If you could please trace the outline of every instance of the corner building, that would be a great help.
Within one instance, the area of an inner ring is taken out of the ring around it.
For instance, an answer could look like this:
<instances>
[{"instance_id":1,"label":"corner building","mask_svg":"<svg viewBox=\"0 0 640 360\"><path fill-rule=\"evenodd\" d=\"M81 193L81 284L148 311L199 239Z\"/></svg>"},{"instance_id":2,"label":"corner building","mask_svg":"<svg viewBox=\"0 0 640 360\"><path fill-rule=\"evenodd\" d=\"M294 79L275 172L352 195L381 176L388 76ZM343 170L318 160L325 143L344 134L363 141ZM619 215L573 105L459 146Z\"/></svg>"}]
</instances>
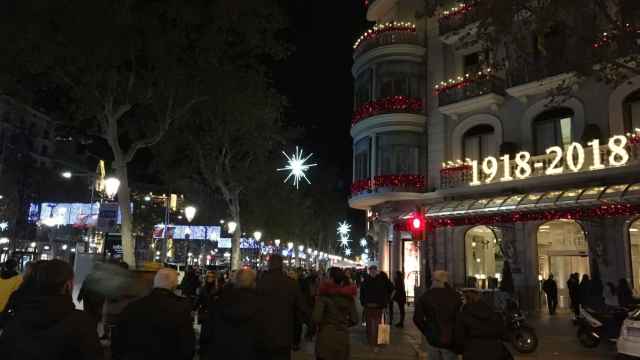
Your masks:
<instances>
[{"instance_id":1,"label":"corner building","mask_svg":"<svg viewBox=\"0 0 640 360\"><path fill-rule=\"evenodd\" d=\"M467 40L477 31L478 18L471 3L451 3L439 9L433 18L417 17L425 3L417 0L375 0L368 4L367 19L377 23L353 44L355 94L351 133L354 149L350 207L367 211L368 233L377 243L378 262L384 271L404 270L409 298L423 285L426 266L449 271L455 286L487 288L499 283L504 262L509 261L522 307L534 310L545 305L540 291L541 281L553 273L558 283L561 308L570 306L566 282L570 273L590 274L597 265L604 283L626 277L637 292L640 286L640 76L615 87L589 78L579 77L557 57L535 59L536 65L558 62L559 66L518 65L514 63L497 70L492 67L506 49L483 49ZM424 212L429 229L426 241L414 241L404 225L416 208ZM552 101L550 93L561 85L570 90L561 101Z\"/></svg>"}]
</instances>

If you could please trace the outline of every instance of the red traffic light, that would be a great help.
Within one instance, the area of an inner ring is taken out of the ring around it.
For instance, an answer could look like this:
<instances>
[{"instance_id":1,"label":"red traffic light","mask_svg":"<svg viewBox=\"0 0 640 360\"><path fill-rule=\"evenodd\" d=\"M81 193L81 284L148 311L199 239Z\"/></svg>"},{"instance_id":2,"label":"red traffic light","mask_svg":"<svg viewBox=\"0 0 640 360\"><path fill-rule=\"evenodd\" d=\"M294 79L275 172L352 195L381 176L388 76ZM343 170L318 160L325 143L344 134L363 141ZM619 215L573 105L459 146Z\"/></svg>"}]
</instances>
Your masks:
<instances>
[{"instance_id":1,"label":"red traffic light","mask_svg":"<svg viewBox=\"0 0 640 360\"><path fill-rule=\"evenodd\" d=\"M419 213L413 213L409 218L407 222L407 227L411 232L415 233L419 233L425 230L425 218Z\"/></svg>"}]
</instances>

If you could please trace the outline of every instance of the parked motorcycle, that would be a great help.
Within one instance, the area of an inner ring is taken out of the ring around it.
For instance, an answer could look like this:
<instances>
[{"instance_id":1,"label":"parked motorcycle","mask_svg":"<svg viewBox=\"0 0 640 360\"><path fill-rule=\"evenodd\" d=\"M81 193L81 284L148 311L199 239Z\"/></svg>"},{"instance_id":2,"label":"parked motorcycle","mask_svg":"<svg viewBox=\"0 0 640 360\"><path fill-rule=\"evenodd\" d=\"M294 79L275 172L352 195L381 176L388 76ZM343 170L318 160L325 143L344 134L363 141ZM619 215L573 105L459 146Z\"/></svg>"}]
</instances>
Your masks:
<instances>
[{"instance_id":1,"label":"parked motorcycle","mask_svg":"<svg viewBox=\"0 0 640 360\"><path fill-rule=\"evenodd\" d=\"M513 299L509 299L503 313L505 321L505 340L511 343L516 350L520 353L531 353L535 351L538 345L538 338L535 329L526 323L526 319L520 310L518 304Z\"/></svg>"},{"instance_id":2,"label":"parked motorcycle","mask_svg":"<svg viewBox=\"0 0 640 360\"><path fill-rule=\"evenodd\" d=\"M628 315L628 309L617 307L604 306L598 309L587 307L581 307L580 316L577 320L578 329L577 334L579 341L584 347L591 348L597 347L603 339L614 343L620 334L620 330L624 321Z\"/></svg>"}]
</instances>

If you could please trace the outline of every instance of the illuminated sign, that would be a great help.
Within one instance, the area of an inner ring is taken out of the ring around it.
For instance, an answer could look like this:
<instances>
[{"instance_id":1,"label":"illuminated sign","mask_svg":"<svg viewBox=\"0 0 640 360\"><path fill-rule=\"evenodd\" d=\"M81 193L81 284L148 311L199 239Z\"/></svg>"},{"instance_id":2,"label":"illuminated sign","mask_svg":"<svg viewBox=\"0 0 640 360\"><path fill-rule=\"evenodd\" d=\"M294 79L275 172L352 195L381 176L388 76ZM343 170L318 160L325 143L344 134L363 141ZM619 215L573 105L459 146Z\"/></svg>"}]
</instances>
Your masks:
<instances>
[{"instance_id":1,"label":"illuminated sign","mask_svg":"<svg viewBox=\"0 0 640 360\"><path fill-rule=\"evenodd\" d=\"M599 139L595 139L587 143L586 147L577 142L572 143L565 148L554 146L546 149L546 155L532 157L529 152L523 151L516 154L514 158L507 154L498 158L491 156L487 157L480 162L476 159L470 162L472 170L472 180L468 185L475 186L491 183L497 180L504 182L529 178L532 174L539 175L556 175L624 166L630 161L630 155L627 146L630 140L625 136L620 135L611 137L607 144L601 146Z\"/></svg>"},{"instance_id":2,"label":"illuminated sign","mask_svg":"<svg viewBox=\"0 0 640 360\"><path fill-rule=\"evenodd\" d=\"M180 225L168 225L165 237L179 240L186 239L200 240L219 241L221 230L220 226L202 226ZM154 225L153 238L163 238L165 235L165 226L162 224Z\"/></svg>"}]
</instances>

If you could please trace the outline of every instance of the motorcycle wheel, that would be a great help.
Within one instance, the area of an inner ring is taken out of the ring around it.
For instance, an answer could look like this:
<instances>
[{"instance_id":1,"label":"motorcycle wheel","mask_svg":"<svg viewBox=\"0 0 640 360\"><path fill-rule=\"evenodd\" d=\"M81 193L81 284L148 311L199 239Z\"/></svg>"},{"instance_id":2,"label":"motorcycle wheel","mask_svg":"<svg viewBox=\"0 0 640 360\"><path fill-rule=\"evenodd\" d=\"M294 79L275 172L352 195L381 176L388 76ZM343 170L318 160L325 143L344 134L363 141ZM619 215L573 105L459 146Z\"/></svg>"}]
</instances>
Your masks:
<instances>
[{"instance_id":1,"label":"motorcycle wheel","mask_svg":"<svg viewBox=\"0 0 640 360\"><path fill-rule=\"evenodd\" d=\"M589 348L594 348L598 346L600 342L600 339L596 337L592 334L592 332L587 329L581 327L578 331L577 335L580 342L584 347Z\"/></svg>"},{"instance_id":2,"label":"motorcycle wheel","mask_svg":"<svg viewBox=\"0 0 640 360\"><path fill-rule=\"evenodd\" d=\"M515 349L520 353L526 354L527 353L531 353L535 351L538 345L538 339L536 334L534 330L530 328L525 327L521 327L515 331L515 333L512 338L512 344Z\"/></svg>"}]
</instances>

